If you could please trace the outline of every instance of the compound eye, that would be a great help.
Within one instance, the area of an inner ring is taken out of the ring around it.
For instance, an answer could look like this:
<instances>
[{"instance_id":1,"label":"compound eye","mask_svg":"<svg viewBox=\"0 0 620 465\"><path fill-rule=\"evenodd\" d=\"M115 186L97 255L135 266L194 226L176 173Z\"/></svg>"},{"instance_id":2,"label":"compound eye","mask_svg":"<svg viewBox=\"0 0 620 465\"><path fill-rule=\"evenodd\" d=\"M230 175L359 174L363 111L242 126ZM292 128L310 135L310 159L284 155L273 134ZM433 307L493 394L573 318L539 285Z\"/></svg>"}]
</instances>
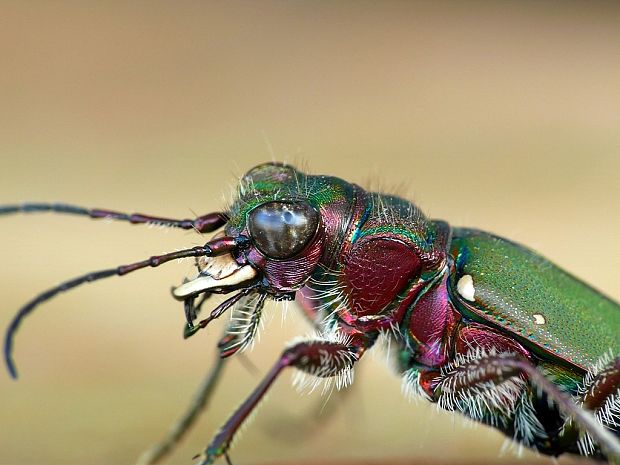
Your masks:
<instances>
[{"instance_id":1,"label":"compound eye","mask_svg":"<svg viewBox=\"0 0 620 465\"><path fill-rule=\"evenodd\" d=\"M276 259L285 259L300 253L313 237L318 227L319 219L319 214L314 208L307 204L301 203L269 202L258 207L250 212L248 224L250 234L259 250L268 257Z\"/></svg>"}]
</instances>

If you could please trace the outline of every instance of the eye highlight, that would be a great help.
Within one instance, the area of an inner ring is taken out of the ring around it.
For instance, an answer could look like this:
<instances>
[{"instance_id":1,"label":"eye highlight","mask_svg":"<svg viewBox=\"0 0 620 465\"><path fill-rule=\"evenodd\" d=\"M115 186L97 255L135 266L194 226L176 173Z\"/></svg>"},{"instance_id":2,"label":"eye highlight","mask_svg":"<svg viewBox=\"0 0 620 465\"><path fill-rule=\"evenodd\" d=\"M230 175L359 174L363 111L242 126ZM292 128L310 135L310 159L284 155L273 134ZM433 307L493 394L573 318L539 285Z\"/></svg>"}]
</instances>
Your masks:
<instances>
[{"instance_id":1,"label":"eye highlight","mask_svg":"<svg viewBox=\"0 0 620 465\"><path fill-rule=\"evenodd\" d=\"M271 258L278 259L290 258L302 251L314 235L318 227L319 219L319 214L314 208L307 204L301 203L269 202L258 207L250 212L248 223L249 232L257 247L262 253Z\"/></svg>"}]
</instances>

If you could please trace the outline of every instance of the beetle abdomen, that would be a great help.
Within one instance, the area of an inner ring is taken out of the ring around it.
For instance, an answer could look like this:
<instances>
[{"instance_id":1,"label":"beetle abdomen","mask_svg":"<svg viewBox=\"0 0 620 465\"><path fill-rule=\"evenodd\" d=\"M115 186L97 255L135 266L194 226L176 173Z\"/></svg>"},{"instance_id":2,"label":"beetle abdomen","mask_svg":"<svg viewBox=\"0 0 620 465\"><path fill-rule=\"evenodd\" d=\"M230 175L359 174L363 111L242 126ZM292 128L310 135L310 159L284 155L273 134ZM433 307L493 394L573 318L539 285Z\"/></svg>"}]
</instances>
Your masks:
<instances>
[{"instance_id":1,"label":"beetle abdomen","mask_svg":"<svg viewBox=\"0 0 620 465\"><path fill-rule=\"evenodd\" d=\"M620 306L602 294L531 250L502 238L477 230L455 228L450 251L456 262L456 273L452 282L453 291L465 315L506 329L540 352L561 358L582 368L588 368L611 349L614 354L620 353L620 336L613 328L620 328Z\"/></svg>"}]
</instances>

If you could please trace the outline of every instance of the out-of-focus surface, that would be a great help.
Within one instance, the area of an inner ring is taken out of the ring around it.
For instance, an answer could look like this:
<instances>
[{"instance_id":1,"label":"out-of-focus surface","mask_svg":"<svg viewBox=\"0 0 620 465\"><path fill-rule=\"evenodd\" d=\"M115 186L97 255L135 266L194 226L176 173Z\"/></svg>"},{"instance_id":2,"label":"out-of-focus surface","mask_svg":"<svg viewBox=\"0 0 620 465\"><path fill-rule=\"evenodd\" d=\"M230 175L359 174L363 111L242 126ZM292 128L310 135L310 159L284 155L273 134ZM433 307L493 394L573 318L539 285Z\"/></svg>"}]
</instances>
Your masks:
<instances>
[{"instance_id":1,"label":"out-of-focus surface","mask_svg":"<svg viewBox=\"0 0 620 465\"><path fill-rule=\"evenodd\" d=\"M0 203L61 200L89 206L183 217L220 208L236 177L254 165L272 158L306 163L313 172L333 174L361 184L390 189L397 186L432 216L498 233L529 245L619 300L620 226L620 10L611 3L465 2L446 3L374 2L104 2L0 2ZM212 360L218 325L186 342L181 337L183 314L168 292L191 268L186 262L88 286L53 300L27 321L17 339L16 356L22 378L16 383L0 374L0 464L127 464L162 434L183 409ZM294 463L398 457L417 463L516 463L511 452L500 455L503 436L485 427L466 428L461 420L424 404L408 404L400 394L399 380L383 365L384 353L364 357L349 396L335 396L325 409L337 408L332 417L316 419L324 401L318 396L298 396L285 373L231 453L235 464ZM4 327L15 310L35 294L66 278L204 241L195 234L49 215L0 217L0 278L3 284L0 325ZM233 359L209 410L170 462L186 464L260 379ZM302 318L292 314L281 326L280 307L273 306L273 319L249 358L264 373L290 337L310 331ZM550 464L551 460L525 452L523 463Z\"/></svg>"}]
</instances>

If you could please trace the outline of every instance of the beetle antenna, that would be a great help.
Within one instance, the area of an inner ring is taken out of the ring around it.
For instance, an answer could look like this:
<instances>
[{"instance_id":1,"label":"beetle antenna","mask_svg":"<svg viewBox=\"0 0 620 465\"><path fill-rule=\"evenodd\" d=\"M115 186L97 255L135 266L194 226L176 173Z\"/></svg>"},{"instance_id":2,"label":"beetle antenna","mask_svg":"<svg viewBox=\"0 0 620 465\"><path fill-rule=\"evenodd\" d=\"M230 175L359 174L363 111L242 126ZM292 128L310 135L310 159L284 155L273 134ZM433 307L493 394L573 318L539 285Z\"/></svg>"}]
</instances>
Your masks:
<instances>
[{"instance_id":1,"label":"beetle antenna","mask_svg":"<svg viewBox=\"0 0 620 465\"><path fill-rule=\"evenodd\" d=\"M153 256L145 260L109 269L92 272L62 283L38 295L20 309L11 322L6 332L4 344L4 357L7 368L11 376L16 380L17 376L16 366L12 355L15 335L25 317L32 313L34 309L42 303L54 297L58 294L72 289L84 283L88 283L113 276L121 276L137 270L149 267L155 267L170 261L189 257L214 256L229 252L237 248L239 241L234 238L225 236L213 240L202 246L198 246L161 255Z\"/></svg>"},{"instance_id":2,"label":"beetle antenna","mask_svg":"<svg viewBox=\"0 0 620 465\"><path fill-rule=\"evenodd\" d=\"M129 222L132 224L152 224L167 227L178 228L186 230L193 229L201 233L205 233L215 231L224 225L228 220L228 216L222 212L215 212L200 216L193 219L184 219L180 220L135 213L130 214L103 209L90 209L78 206L59 203L24 203L22 204L8 205L0 206L0 214L31 213L51 212L56 213L86 216L92 219L109 219Z\"/></svg>"}]
</instances>

